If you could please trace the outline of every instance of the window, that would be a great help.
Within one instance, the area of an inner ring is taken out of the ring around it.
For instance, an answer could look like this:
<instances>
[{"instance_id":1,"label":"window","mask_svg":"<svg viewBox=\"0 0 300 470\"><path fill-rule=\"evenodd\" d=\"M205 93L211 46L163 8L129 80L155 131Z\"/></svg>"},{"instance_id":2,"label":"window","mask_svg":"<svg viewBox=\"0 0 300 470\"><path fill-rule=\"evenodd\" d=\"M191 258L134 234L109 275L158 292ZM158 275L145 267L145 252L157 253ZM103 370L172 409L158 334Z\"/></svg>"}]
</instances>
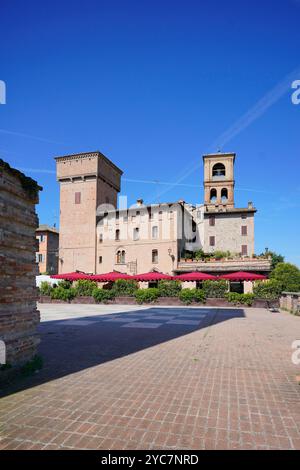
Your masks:
<instances>
[{"instance_id":1,"label":"window","mask_svg":"<svg viewBox=\"0 0 300 470\"><path fill-rule=\"evenodd\" d=\"M158 263L158 250L152 250L152 263Z\"/></svg>"},{"instance_id":2,"label":"window","mask_svg":"<svg viewBox=\"0 0 300 470\"><path fill-rule=\"evenodd\" d=\"M44 242L45 238L45 236L41 234L40 237L40 242Z\"/></svg>"},{"instance_id":3,"label":"window","mask_svg":"<svg viewBox=\"0 0 300 470\"><path fill-rule=\"evenodd\" d=\"M228 190L225 188L224 187L221 191L221 199L222 203L226 203L228 199Z\"/></svg>"},{"instance_id":4,"label":"window","mask_svg":"<svg viewBox=\"0 0 300 470\"><path fill-rule=\"evenodd\" d=\"M134 228L133 233L133 240L135 241L139 240L139 228Z\"/></svg>"},{"instance_id":5,"label":"window","mask_svg":"<svg viewBox=\"0 0 300 470\"><path fill-rule=\"evenodd\" d=\"M215 236L210 236L209 240L209 244L211 247L215 246Z\"/></svg>"},{"instance_id":6,"label":"window","mask_svg":"<svg viewBox=\"0 0 300 470\"><path fill-rule=\"evenodd\" d=\"M125 250L118 250L116 256L116 263L119 264L125 264L125 260L126 256Z\"/></svg>"},{"instance_id":7,"label":"window","mask_svg":"<svg viewBox=\"0 0 300 470\"><path fill-rule=\"evenodd\" d=\"M119 220L119 211L116 211L116 220Z\"/></svg>"},{"instance_id":8,"label":"window","mask_svg":"<svg viewBox=\"0 0 300 470\"><path fill-rule=\"evenodd\" d=\"M40 263L44 261L44 255L42 254L38 254L38 262Z\"/></svg>"},{"instance_id":9,"label":"window","mask_svg":"<svg viewBox=\"0 0 300 470\"><path fill-rule=\"evenodd\" d=\"M241 250L242 255L245 256L248 254L247 245L242 245Z\"/></svg>"},{"instance_id":10,"label":"window","mask_svg":"<svg viewBox=\"0 0 300 470\"><path fill-rule=\"evenodd\" d=\"M115 240L118 241L120 240L120 231L118 228L115 232Z\"/></svg>"},{"instance_id":11,"label":"window","mask_svg":"<svg viewBox=\"0 0 300 470\"><path fill-rule=\"evenodd\" d=\"M209 219L209 226L215 226L215 216L210 216Z\"/></svg>"},{"instance_id":12,"label":"window","mask_svg":"<svg viewBox=\"0 0 300 470\"><path fill-rule=\"evenodd\" d=\"M136 214L136 216L139 216L140 215L140 211L137 211Z\"/></svg>"},{"instance_id":13,"label":"window","mask_svg":"<svg viewBox=\"0 0 300 470\"><path fill-rule=\"evenodd\" d=\"M241 235L243 236L247 236L247 226L241 226Z\"/></svg>"},{"instance_id":14,"label":"window","mask_svg":"<svg viewBox=\"0 0 300 470\"><path fill-rule=\"evenodd\" d=\"M224 177L226 173L224 164L220 163L218 163L213 166L212 173L213 178L216 179Z\"/></svg>"},{"instance_id":15,"label":"window","mask_svg":"<svg viewBox=\"0 0 300 470\"><path fill-rule=\"evenodd\" d=\"M102 243L103 241L103 236L102 232L99 236L99 243Z\"/></svg>"},{"instance_id":16,"label":"window","mask_svg":"<svg viewBox=\"0 0 300 470\"><path fill-rule=\"evenodd\" d=\"M212 188L210 192L210 201L211 203L215 203L217 200L217 192L215 188Z\"/></svg>"},{"instance_id":17,"label":"window","mask_svg":"<svg viewBox=\"0 0 300 470\"><path fill-rule=\"evenodd\" d=\"M99 256L99 264L102 264L102 256Z\"/></svg>"},{"instance_id":18,"label":"window","mask_svg":"<svg viewBox=\"0 0 300 470\"><path fill-rule=\"evenodd\" d=\"M75 192L75 204L81 204L81 192Z\"/></svg>"},{"instance_id":19,"label":"window","mask_svg":"<svg viewBox=\"0 0 300 470\"><path fill-rule=\"evenodd\" d=\"M152 229L152 237L153 239L157 239L158 237L158 228L157 226L153 226Z\"/></svg>"},{"instance_id":20,"label":"window","mask_svg":"<svg viewBox=\"0 0 300 470\"><path fill-rule=\"evenodd\" d=\"M240 217L244 220L247 219L247 215L243 215Z\"/></svg>"},{"instance_id":21,"label":"window","mask_svg":"<svg viewBox=\"0 0 300 470\"><path fill-rule=\"evenodd\" d=\"M154 215L153 212L150 212L149 215L149 219L152 220L154 219Z\"/></svg>"}]
</instances>

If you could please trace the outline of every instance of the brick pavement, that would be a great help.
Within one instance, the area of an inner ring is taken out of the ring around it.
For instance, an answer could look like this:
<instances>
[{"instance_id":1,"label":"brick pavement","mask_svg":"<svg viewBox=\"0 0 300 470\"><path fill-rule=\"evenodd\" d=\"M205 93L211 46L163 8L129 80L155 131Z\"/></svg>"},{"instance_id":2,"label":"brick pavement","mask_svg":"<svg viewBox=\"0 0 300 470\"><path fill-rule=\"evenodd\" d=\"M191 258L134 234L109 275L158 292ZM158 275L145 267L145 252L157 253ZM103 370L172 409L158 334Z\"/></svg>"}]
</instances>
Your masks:
<instances>
[{"instance_id":1,"label":"brick pavement","mask_svg":"<svg viewBox=\"0 0 300 470\"><path fill-rule=\"evenodd\" d=\"M5 449L300 449L300 387L296 380L300 367L291 364L292 341L300 338L300 319L286 313L274 314L262 309L166 308L127 306L41 305L41 312L44 320L40 327L42 338L40 353L44 356L45 366L39 373L3 391L0 403L0 448Z\"/></svg>"}]
</instances>

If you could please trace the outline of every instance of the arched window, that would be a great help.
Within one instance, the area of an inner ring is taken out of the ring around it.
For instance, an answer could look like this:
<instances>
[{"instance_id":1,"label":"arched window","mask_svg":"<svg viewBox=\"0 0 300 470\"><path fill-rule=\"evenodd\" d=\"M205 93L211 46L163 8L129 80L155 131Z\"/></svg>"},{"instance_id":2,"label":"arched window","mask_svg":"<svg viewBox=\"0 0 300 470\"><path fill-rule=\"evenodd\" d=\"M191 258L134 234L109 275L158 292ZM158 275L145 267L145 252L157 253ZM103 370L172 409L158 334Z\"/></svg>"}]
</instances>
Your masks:
<instances>
[{"instance_id":1,"label":"arched window","mask_svg":"<svg viewBox=\"0 0 300 470\"><path fill-rule=\"evenodd\" d=\"M221 197L222 203L226 203L228 199L228 190L225 188L224 187L221 191Z\"/></svg>"},{"instance_id":2,"label":"arched window","mask_svg":"<svg viewBox=\"0 0 300 470\"><path fill-rule=\"evenodd\" d=\"M135 229L134 227L133 234L133 240L135 241L139 240L139 229L137 226Z\"/></svg>"},{"instance_id":3,"label":"arched window","mask_svg":"<svg viewBox=\"0 0 300 470\"><path fill-rule=\"evenodd\" d=\"M219 179L220 178L224 177L226 173L224 164L220 163L218 163L213 166L212 173L213 178Z\"/></svg>"},{"instance_id":4,"label":"arched window","mask_svg":"<svg viewBox=\"0 0 300 470\"><path fill-rule=\"evenodd\" d=\"M212 188L210 192L210 201L211 203L215 203L217 200L217 190L214 188Z\"/></svg>"},{"instance_id":5,"label":"arched window","mask_svg":"<svg viewBox=\"0 0 300 470\"><path fill-rule=\"evenodd\" d=\"M118 228L115 232L115 240L118 241L120 240L120 231Z\"/></svg>"},{"instance_id":6,"label":"arched window","mask_svg":"<svg viewBox=\"0 0 300 470\"><path fill-rule=\"evenodd\" d=\"M125 264L126 260L126 254L125 250L118 250L116 254L116 263L119 264Z\"/></svg>"}]
</instances>

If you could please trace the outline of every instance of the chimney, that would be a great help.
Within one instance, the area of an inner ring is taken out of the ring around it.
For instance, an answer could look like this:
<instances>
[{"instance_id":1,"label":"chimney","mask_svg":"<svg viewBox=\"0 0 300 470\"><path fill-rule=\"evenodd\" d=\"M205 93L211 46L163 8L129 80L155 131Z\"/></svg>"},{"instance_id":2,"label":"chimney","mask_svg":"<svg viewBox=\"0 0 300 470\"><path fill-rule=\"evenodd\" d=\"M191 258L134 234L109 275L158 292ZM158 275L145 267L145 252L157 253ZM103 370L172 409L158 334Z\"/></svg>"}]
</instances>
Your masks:
<instances>
[{"instance_id":1,"label":"chimney","mask_svg":"<svg viewBox=\"0 0 300 470\"><path fill-rule=\"evenodd\" d=\"M253 209L253 202L249 201L248 204L248 209Z\"/></svg>"},{"instance_id":2,"label":"chimney","mask_svg":"<svg viewBox=\"0 0 300 470\"><path fill-rule=\"evenodd\" d=\"M142 200L144 199L139 198L141 199L137 199L137 204L138 206L142 206L144 201Z\"/></svg>"}]
</instances>

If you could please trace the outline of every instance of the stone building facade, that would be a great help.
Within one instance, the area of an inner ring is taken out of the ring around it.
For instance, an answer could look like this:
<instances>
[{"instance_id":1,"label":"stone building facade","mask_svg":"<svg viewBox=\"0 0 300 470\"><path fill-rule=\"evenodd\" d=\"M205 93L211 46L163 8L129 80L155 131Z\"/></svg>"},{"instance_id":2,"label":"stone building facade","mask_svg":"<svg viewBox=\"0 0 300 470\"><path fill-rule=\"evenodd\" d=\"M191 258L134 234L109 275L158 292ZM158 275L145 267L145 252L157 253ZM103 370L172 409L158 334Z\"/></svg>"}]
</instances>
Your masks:
<instances>
[{"instance_id":1,"label":"stone building facade","mask_svg":"<svg viewBox=\"0 0 300 470\"><path fill-rule=\"evenodd\" d=\"M0 159L0 262L1 266L0 287L0 340L4 342L6 349L6 362L12 365L25 362L34 356L39 340L37 334L37 326L39 322L39 313L36 306L37 292L35 278L37 274L37 266L35 259L37 246L35 232L38 225L38 220L35 210L35 206L38 202L38 192L40 188L35 181L14 169Z\"/></svg>"},{"instance_id":2,"label":"stone building facade","mask_svg":"<svg viewBox=\"0 0 300 470\"><path fill-rule=\"evenodd\" d=\"M117 195L119 191L122 171L99 152L92 153L71 155L56 158L57 168L57 177L60 184L60 229L59 272L63 273L76 270L92 273L102 273L114 270L122 272L133 273L147 272L153 269L172 274L180 271L179 267L185 252L194 252L200 249L207 253L213 253L217 251L228 251L236 256L251 258L254 253L254 217L256 210L250 202L246 208L236 208L234 201L234 163L236 157L234 153L219 153L204 156L204 204L192 205L181 200L176 202L149 205L144 205L141 198L130 208L117 208Z\"/></svg>"},{"instance_id":3,"label":"stone building facade","mask_svg":"<svg viewBox=\"0 0 300 470\"><path fill-rule=\"evenodd\" d=\"M40 274L46 273L47 274L58 274L58 261L59 239L59 231L55 227L51 227L47 225L40 225L36 231L36 237L38 241L38 250L36 254L36 260L38 264Z\"/></svg>"}]
</instances>

